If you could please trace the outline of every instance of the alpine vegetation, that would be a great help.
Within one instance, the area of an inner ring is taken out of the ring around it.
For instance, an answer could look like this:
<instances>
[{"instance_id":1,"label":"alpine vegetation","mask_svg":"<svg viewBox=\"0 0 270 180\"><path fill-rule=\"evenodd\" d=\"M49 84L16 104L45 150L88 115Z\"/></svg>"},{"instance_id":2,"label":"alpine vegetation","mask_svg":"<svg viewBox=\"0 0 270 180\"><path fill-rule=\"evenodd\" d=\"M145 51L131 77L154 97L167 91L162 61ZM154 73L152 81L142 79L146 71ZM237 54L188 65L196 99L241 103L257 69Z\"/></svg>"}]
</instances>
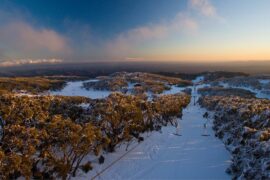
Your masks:
<instances>
[{"instance_id":1,"label":"alpine vegetation","mask_svg":"<svg viewBox=\"0 0 270 180\"><path fill-rule=\"evenodd\" d=\"M80 169L86 172L92 169L91 162L85 159L89 155L99 156L104 160L102 154L106 152L114 152L117 145L134 140L143 141L142 133L149 131L159 131L162 127L168 124L175 125L176 118L182 115L182 109L188 105L190 100L190 96L185 94L164 95L156 97L150 101L139 96L127 95L117 92L104 99L100 99L94 100L84 97L48 96L49 95L37 96L18 96L13 93L5 93L0 95L0 130L1 134L0 155L0 179L6 179L22 177L27 179L34 178L43 178L47 179L58 178L66 179L71 176L76 176L76 172Z\"/></svg>"},{"instance_id":2,"label":"alpine vegetation","mask_svg":"<svg viewBox=\"0 0 270 180\"><path fill-rule=\"evenodd\" d=\"M232 164L226 171L231 174L234 179L269 179L270 177L269 170L270 172L270 148L269 144L270 136L270 100L260 99L255 99L253 98L249 99L237 97L227 97L217 96L207 97L207 96L201 98L199 102L204 107L214 112L214 116L213 129L215 130L217 138L221 138L232 155Z\"/></svg>"}]
</instances>

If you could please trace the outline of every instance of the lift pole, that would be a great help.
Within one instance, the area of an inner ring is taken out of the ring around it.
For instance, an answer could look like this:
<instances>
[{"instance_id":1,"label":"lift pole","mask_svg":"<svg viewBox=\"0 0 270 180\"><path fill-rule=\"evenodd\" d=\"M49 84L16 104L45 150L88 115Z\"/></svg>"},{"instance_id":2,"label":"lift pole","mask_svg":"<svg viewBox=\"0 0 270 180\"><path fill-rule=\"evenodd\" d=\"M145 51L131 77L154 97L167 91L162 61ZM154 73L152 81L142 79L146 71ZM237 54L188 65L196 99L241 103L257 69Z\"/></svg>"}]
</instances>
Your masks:
<instances>
[{"instance_id":1,"label":"lift pole","mask_svg":"<svg viewBox=\"0 0 270 180\"><path fill-rule=\"evenodd\" d=\"M196 95L192 96L194 100L194 107L196 104L196 96L194 96Z\"/></svg>"}]
</instances>

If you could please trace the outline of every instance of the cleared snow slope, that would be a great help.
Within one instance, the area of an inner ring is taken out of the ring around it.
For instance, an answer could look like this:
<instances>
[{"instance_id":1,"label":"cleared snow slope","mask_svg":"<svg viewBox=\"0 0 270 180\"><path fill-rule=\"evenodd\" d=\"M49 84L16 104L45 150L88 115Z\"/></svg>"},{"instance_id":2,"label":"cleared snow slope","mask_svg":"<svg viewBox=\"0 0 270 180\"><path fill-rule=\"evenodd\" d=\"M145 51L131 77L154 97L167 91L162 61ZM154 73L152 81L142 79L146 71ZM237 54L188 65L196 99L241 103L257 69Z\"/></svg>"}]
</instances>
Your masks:
<instances>
[{"instance_id":1,"label":"cleared snow slope","mask_svg":"<svg viewBox=\"0 0 270 180\"><path fill-rule=\"evenodd\" d=\"M180 133L183 136L178 136L174 135L176 128L170 126L162 128L162 133L155 132L148 138L138 146L109 168L95 179L230 179L230 176L225 173L226 168L229 166L230 160L229 152L227 152L222 142L214 137L214 133L211 128L210 122L207 127L207 130L210 136L201 136L204 132L203 125L206 121L202 116L206 110L200 108L198 104L194 106L192 102L183 112L183 119L179 120L180 124ZM84 179L89 179L95 175L95 174L108 166L111 162L105 160L105 164L95 168L91 173L75 178ZM108 155L108 157L113 155L115 159L125 153L123 150L119 150L119 151Z\"/></svg>"},{"instance_id":2,"label":"cleared snow slope","mask_svg":"<svg viewBox=\"0 0 270 180\"><path fill-rule=\"evenodd\" d=\"M50 94L53 95L73 96L83 96L88 97L93 99L104 98L108 96L111 92L109 91L103 91L91 89L88 90L82 87L84 82L89 82L98 81L94 79L91 80L81 81L74 81L68 82L66 86L61 90L57 91L51 91Z\"/></svg>"}]
</instances>

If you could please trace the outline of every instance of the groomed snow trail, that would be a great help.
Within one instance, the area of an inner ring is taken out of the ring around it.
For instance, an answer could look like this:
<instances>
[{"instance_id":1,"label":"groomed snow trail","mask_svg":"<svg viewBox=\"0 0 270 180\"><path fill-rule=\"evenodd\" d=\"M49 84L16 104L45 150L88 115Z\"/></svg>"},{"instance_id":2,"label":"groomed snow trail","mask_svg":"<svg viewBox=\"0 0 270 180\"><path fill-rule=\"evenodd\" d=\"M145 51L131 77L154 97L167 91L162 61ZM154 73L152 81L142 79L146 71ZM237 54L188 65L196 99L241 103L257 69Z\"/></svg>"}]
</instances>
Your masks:
<instances>
[{"instance_id":1,"label":"groomed snow trail","mask_svg":"<svg viewBox=\"0 0 270 180\"><path fill-rule=\"evenodd\" d=\"M202 116L206 111L193 103L193 97L192 101L189 105L183 112L183 117L180 121L180 134L183 136L177 136L172 133L176 133L176 128L171 126L162 128L162 133L154 132L151 136L141 143L135 149L128 153L95 179L167 179L230 179L230 176L225 173L226 168L230 165L230 156L222 142L214 136L214 132L211 128L211 123L208 124L207 129L209 136L201 136L204 132L203 125L206 121ZM107 156L107 162L101 166L97 167L89 174L81 176L79 179L91 178L114 161L124 153L122 147L120 150ZM197 93L193 93L193 95L197 95Z\"/></svg>"}]
</instances>

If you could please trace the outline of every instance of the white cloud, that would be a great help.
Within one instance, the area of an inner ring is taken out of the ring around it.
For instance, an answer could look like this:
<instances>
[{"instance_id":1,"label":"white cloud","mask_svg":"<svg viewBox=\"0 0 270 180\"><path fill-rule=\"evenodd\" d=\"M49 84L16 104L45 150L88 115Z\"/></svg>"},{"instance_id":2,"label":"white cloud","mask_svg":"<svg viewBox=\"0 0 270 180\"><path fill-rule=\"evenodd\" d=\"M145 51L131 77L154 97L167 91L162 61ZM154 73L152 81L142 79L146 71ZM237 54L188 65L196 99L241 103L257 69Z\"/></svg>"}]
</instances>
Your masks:
<instances>
[{"instance_id":1,"label":"white cloud","mask_svg":"<svg viewBox=\"0 0 270 180\"><path fill-rule=\"evenodd\" d=\"M141 61L146 59L142 57L141 57L126 57L125 60L130 61Z\"/></svg>"},{"instance_id":2,"label":"white cloud","mask_svg":"<svg viewBox=\"0 0 270 180\"><path fill-rule=\"evenodd\" d=\"M190 34L197 33L198 25L195 19L186 14L182 13L178 13L172 20L168 20L167 22L163 22L155 24L151 24L135 28L128 31L120 34L114 39L108 42L105 49L107 53L111 55L120 57L124 54L127 56L131 54L136 54L136 46L140 45L147 41L156 40L162 40L173 34L177 33Z\"/></svg>"},{"instance_id":3,"label":"white cloud","mask_svg":"<svg viewBox=\"0 0 270 180\"><path fill-rule=\"evenodd\" d=\"M126 59L125 57L136 56L140 56L141 54L140 48L139 48L152 41L161 41L165 40L171 36L171 37L175 34L192 35L197 33L199 29L199 22L198 17L193 14L195 13L199 13L205 18L211 18L216 20L219 22L226 22L223 18L219 16L215 7L210 0L188 0L188 6L186 10L182 11L175 15L175 17L159 23L146 25L137 27L121 33L113 39L106 44L105 53L119 60L119 58Z\"/></svg>"},{"instance_id":4,"label":"white cloud","mask_svg":"<svg viewBox=\"0 0 270 180\"><path fill-rule=\"evenodd\" d=\"M209 17L218 17L216 9L212 4L210 1L211 0L189 0L189 3L192 9L193 7L193 9L198 11L203 15Z\"/></svg>"},{"instance_id":5,"label":"white cloud","mask_svg":"<svg viewBox=\"0 0 270 180\"><path fill-rule=\"evenodd\" d=\"M63 60L61 59L57 59L53 58L51 59L23 59L9 60L5 60L0 62L0 67L19 66L21 65L32 64L54 64L63 62Z\"/></svg>"},{"instance_id":6,"label":"white cloud","mask_svg":"<svg viewBox=\"0 0 270 180\"><path fill-rule=\"evenodd\" d=\"M155 45L155 42L163 42L177 34L177 38L183 35L192 35L197 33L199 29L199 24L194 13L198 12L207 18L219 17L218 16L216 8L211 4L210 0L188 0L188 7L177 14L171 19L164 20L158 23L151 23L133 28L123 32L108 40L98 35L92 34L91 27L77 22L70 21L66 18L65 23L67 27L65 32L60 33L50 28L38 27L32 24L35 21L28 18L25 18L22 12L12 11L8 13L0 10L0 58L5 59L18 59L28 57L34 59L55 57L62 58L66 60L86 60L90 59L95 60L106 60L110 59L123 60L137 60L137 57L147 57L147 54L143 53L142 47ZM35 62L40 62L38 61L19 61L15 60L10 62L2 62L1 65L12 65Z\"/></svg>"},{"instance_id":7,"label":"white cloud","mask_svg":"<svg viewBox=\"0 0 270 180\"><path fill-rule=\"evenodd\" d=\"M7 52L4 54L9 54L9 51L11 51L10 54L14 53L18 56L24 57L28 55L43 56L47 57L48 56L53 56L70 52L70 49L67 42L67 39L58 33L53 30L44 28L36 28L27 23L23 21L15 21L4 24L0 25L0 36L1 42L4 45L2 51Z\"/></svg>"}]
</instances>

